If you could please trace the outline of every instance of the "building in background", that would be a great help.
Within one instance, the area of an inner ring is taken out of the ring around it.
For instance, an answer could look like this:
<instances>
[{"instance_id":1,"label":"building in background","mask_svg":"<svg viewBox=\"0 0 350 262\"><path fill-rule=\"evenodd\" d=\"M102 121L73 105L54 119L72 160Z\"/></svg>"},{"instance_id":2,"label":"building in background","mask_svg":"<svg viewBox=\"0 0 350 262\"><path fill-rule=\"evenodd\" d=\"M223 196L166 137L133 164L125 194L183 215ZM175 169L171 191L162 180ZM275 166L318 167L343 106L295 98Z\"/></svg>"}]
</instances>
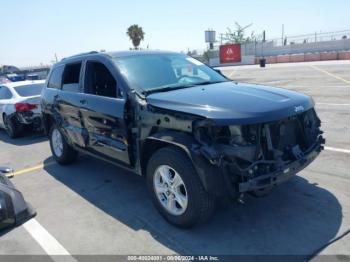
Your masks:
<instances>
[{"instance_id":1,"label":"building in background","mask_svg":"<svg viewBox=\"0 0 350 262\"><path fill-rule=\"evenodd\" d=\"M282 38L276 39L248 41L243 43L231 43L224 41L223 34L219 34L220 38L219 41L212 41L213 44L202 55L206 57L207 63L211 66L237 65L256 64L261 58L265 58L267 63L305 62L312 61L339 60L346 60L350 59L350 30L344 30L342 31L310 34L295 36L285 36ZM205 42L208 43L208 32L209 31L205 31Z\"/></svg>"}]
</instances>

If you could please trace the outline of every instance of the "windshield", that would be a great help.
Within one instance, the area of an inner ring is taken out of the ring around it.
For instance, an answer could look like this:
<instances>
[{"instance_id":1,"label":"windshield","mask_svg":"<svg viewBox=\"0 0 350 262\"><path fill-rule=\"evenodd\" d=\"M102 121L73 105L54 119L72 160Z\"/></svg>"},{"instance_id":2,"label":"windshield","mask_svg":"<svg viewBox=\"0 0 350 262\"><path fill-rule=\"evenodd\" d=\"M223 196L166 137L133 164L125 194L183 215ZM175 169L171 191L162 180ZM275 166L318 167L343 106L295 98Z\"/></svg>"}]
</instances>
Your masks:
<instances>
[{"instance_id":1,"label":"windshield","mask_svg":"<svg viewBox=\"0 0 350 262\"><path fill-rule=\"evenodd\" d=\"M179 54L149 54L145 55L138 55L126 57L116 58L114 60L117 66L133 88L142 93L145 93L157 90L161 91L162 88L169 90L179 87L185 87L194 85L215 83L228 81L225 77L221 75L214 70L197 60L187 56Z\"/></svg>"},{"instance_id":2,"label":"windshield","mask_svg":"<svg viewBox=\"0 0 350 262\"><path fill-rule=\"evenodd\" d=\"M42 90L44 86L44 84L32 84L28 85L18 86L14 88L16 92L17 92L19 96L23 97L27 97L40 95Z\"/></svg>"}]
</instances>

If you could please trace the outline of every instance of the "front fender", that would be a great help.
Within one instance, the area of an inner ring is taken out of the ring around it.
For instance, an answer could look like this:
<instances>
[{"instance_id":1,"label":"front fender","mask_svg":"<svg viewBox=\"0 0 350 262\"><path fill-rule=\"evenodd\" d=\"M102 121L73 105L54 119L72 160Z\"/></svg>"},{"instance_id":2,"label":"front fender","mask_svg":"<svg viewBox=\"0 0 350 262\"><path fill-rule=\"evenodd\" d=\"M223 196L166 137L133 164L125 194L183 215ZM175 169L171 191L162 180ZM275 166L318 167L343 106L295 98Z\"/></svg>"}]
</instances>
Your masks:
<instances>
[{"instance_id":1,"label":"front fender","mask_svg":"<svg viewBox=\"0 0 350 262\"><path fill-rule=\"evenodd\" d=\"M196 140L190 135L186 133L175 131L170 130L157 133L150 136L145 140L142 152L142 155L147 155L148 151L145 147L155 146L157 150L158 149L165 146L172 146L176 147L184 152L188 156L196 170L199 177L205 190L210 193L217 196L222 196L227 194L226 188L223 177L222 172L218 167L211 164L209 162L202 154L199 150L200 146Z\"/></svg>"}]
</instances>

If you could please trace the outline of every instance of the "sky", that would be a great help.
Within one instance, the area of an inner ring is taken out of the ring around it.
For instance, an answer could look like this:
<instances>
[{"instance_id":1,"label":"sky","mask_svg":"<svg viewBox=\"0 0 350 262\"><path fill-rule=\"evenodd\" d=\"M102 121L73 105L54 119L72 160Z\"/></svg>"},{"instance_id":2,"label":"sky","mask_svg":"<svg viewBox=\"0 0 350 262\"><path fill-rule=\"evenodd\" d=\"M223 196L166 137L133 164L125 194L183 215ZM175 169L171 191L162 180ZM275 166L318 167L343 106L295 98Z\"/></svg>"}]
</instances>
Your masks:
<instances>
[{"instance_id":1,"label":"sky","mask_svg":"<svg viewBox=\"0 0 350 262\"><path fill-rule=\"evenodd\" d=\"M0 0L0 23L1 27L0 48L0 65L31 66L51 63L57 54L58 59L78 53L95 50L117 51L129 49L132 45L126 34L127 27L135 23L141 26L145 32L145 39L140 46L144 48L179 51L207 48L204 39L204 31L209 28L215 30L219 33L225 33L227 27L234 28L235 21L242 25L253 23L248 32L253 31L260 34L265 29L267 39L280 37L283 23L286 35L294 35L317 32L324 32L350 29L350 20L349 16L350 0L266 0L262 1L254 0L199 0L178 0L174 1L160 0L109 1L105 0L94 1L90 0Z\"/></svg>"}]
</instances>

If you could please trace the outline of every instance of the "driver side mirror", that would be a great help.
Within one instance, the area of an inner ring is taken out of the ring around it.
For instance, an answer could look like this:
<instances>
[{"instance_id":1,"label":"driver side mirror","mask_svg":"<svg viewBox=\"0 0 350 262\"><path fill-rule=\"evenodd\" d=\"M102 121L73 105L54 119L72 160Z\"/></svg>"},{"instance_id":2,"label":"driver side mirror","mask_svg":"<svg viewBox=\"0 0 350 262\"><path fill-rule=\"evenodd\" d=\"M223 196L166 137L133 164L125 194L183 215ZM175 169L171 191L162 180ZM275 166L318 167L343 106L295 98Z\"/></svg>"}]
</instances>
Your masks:
<instances>
[{"instance_id":1,"label":"driver side mirror","mask_svg":"<svg viewBox=\"0 0 350 262\"><path fill-rule=\"evenodd\" d=\"M222 76L226 78L227 80L228 78L228 77L222 73L223 72L219 69L212 68L214 69L214 70Z\"/></svg>"},{"instance_id":2,"label":"driver side mirror","mask_svg":"<svg viewBox=\"0 0 350 262\"><path fill-rule=\"evenodd\" d=\"M222 71L219 69L214 69L215 71L221 75L223 75Z\"/></svg>"}]
</instances>

